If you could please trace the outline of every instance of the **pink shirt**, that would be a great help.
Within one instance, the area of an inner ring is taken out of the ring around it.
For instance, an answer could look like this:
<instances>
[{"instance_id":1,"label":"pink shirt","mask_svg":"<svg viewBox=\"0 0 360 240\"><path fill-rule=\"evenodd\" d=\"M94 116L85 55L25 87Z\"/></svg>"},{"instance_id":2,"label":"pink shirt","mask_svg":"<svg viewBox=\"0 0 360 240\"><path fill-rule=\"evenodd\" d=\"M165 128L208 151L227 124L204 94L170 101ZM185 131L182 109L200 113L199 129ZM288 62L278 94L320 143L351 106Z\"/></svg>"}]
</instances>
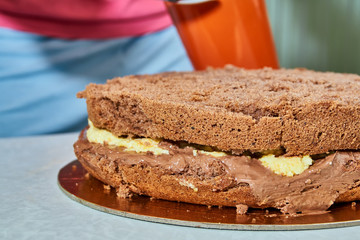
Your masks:
<instances>
[{"instance_id":1,"label":"pink shirt","mask_svg":"<svg viewBox=\"0 0 360 240\"><path fill-rule=\"evenodd\" d=\"M163 29L171 25L171 20L166 10L162 0L0 0L0 26L17 30L55 37L68 38L93 39L132 36L137 36Z\"/></svg>"}]
</instances>

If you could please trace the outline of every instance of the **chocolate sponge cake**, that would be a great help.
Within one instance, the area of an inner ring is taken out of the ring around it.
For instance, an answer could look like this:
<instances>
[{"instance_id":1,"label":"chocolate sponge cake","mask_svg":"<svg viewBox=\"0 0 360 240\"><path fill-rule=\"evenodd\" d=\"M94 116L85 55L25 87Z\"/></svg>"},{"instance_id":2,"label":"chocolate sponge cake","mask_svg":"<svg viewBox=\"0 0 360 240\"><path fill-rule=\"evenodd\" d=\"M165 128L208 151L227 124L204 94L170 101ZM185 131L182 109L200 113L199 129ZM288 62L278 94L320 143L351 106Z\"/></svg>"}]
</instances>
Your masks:
<instances>
[{"instance_id":1,"label":"chocolate sponge cake","mask_svg":"<svg viewBox=\"0 0 360 240\"><path fill-rule=\"evenodd\" d=\"M120 196L126 197L136 194L146 195L161 199L209 205L238 206L238 209L275 207L288 214L324 212L335 202L360 200L360 151L360 90L360 76L352 74L324 73L301 69L271 69L249 70L229 66L222 69L210 69L205 71L157 74L116 78L103 85L91 84L77 96L86 99L89 118L89 128L84 129L74 147L78 159L93 176L117 189Z\"/></svg>"}]
</instances>

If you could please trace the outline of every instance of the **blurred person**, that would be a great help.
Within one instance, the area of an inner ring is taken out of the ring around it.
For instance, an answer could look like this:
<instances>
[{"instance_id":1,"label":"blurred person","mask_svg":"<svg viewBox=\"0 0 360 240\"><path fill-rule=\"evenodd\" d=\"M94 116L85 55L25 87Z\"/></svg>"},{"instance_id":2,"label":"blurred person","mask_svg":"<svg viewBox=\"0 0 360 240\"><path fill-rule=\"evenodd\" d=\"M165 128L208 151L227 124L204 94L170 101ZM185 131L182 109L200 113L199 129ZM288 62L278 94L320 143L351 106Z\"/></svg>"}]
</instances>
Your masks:
<instances>
[{"instance_id":1,"label":"blurred person","mask_svg":"<svg viewBox=\"0 0 360 240\"><path fill-rule=\"evenodd\" d=\"M191 64L162 1L156 0L63 0L59 1L39 0L28 0L24 1L2 0L0 4L0 137L35 135L79 131L87 125L87 117L86 106L83 100L76 100L76 93L84 89L89 82L102 83L114 77L132 74L148 74L166 71L192 70Z\"/></svg>"}]
</instances>

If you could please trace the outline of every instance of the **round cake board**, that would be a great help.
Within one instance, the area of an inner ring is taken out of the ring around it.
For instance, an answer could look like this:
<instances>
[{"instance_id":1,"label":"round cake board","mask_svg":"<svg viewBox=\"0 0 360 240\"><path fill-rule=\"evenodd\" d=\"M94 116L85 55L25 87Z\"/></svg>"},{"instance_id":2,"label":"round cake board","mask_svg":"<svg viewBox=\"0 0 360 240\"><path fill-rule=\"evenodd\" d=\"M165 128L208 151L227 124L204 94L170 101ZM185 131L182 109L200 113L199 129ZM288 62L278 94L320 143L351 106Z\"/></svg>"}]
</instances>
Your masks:
<instances>
[{"instance_id":1,"label":"round cake board","mask_svg":"<svg viewBox=\"0 0 360 240\"><path fill-rule=\"evenodd\" d=\"M354 203L336 204L329 209L327 213L315 215L303 215L293 216L285 215L274 209L250 209L246 214L242 215L236 214L236 209L232 207L209 207L201 205L154 199L146 196L134 196L131 198L121 198L117 196L115 189L109 187L89 175L79 162L75 160L63 167L58 174L58 184L61 190L70 198L82 204L97 210L112 214L135 219L153 222L192 227L219 229L240 230L298 230L342 227L360 225L360 207Z\"/></svg>"}]
</instances>

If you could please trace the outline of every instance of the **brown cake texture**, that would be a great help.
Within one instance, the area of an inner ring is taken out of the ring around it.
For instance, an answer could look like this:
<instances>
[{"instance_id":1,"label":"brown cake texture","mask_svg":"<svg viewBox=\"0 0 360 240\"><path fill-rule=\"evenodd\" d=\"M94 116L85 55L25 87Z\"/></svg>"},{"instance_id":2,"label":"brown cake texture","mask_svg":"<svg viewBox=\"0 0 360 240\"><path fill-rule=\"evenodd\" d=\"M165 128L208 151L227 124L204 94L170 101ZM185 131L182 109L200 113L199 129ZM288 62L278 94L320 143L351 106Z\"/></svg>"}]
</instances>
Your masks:
<instances>
[{"instance_id":1,"label":"brown cake texture","mask_svg":"<svg viewBox=\"0 0 360 240\"><path fill-rule=\"evenodd\" d=\"M271 149L285 149L287 155L318 154L333 150L352 149L360 149L360 76L352 74L324 73L301 69L279 69L246 70L233 67L195 72L165 73L155 75L129 76L110 80L104 85L91 84L77 96L86 99L89 118L96 127L109 130L116 135L135 135L153 138L163 138L176 141L180 140L203 145L214 146L219 149L240 154L245 151L254 152Z\"/></svg>"},{"instance_id":2,"label":"brown cake texture","mask_svg":"<svg viewBox=\"0 0 360 240\"><path fill-rule=\"evenodd\" d=\"M174 72L151 75L133 76L112 79L103 85L91 84L77 96L86 99L89 118L95 127L107 130L117 136L158 138L162 141L158 144L169 150L169 154L154 155L150 152L144 153L128 152L110 145L88 142L86 129L82 132L74 146L76 156L92 176L117 189L119 197L129 197L134 194L145 195L161 199L199 204L237 207L239 213L245 213L248 207L262 208L273 207L290 214L324 212L335 202L360 200L360 147L360 76L352 74L326 73L300 69L269 69L249 70L229 66L220 69L192 72ZM285 156L296 156L311 155L316 161L301 174L291 177L280 176L263 166L257 157L268 150L279 152ZM205 146L217 151L226 151L226 156L216 157L192 152Z\"/></svg>"}]
</instances>

